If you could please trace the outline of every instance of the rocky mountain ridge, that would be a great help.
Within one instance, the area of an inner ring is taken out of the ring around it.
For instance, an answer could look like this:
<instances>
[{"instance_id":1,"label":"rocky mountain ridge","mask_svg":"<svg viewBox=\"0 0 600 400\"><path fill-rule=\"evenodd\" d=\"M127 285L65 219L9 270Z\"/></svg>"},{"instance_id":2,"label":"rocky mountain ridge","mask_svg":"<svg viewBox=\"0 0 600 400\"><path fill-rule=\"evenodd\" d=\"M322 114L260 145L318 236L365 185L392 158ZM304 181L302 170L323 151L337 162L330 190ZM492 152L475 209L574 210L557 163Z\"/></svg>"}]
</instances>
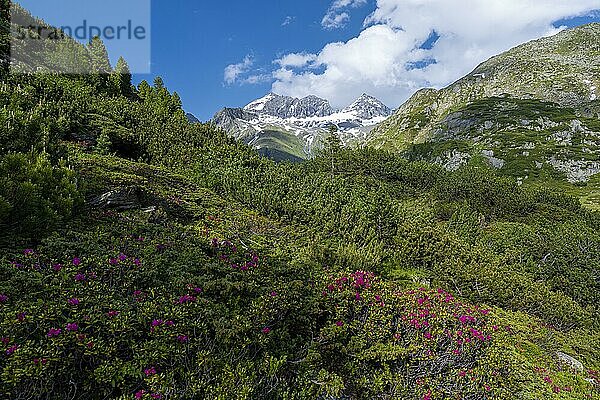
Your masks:
<instances>
[{"instance_id":1,"label":"rocky mountain ridge","mask_svg":"<svg viewBox=\"0 0 600 400\"><path fill-rule=\"evenodd\" d=\"M332 108L328 101L314 96L308 96L301 99L269 93L265 96L250 103L242 108L225 108L217 113L212 120L217 126L222 128L232 136L252 146L264 154L277 159L288 159L296 161L314 156L329 133L329 128L333 125L337 127L342 142L347 145L364 141L370 130L391 115L392 110L376 98L363 94L348 107L337 111Z\"/></svg>"},{"instance_id":2,"label":"rocky mountain ridge","mask_svg":"<svg viewBox=\"0 0 600 400\"><path fill-rule=\"evenodd\" d=\"M269 93L264 97L256 100L242 108L246 111L266 114L284 119L289 118L297 118L320 117L331 115L334 111L328 101L313 95L302 98L295 98L287 96L281 96L273 93Z\"/></svg>"},{"instance_id":3,"label":"rocky mountain ridge","mask_svg":"<svg viewBox=\"0 0 600 400\"><path fill-rule=\"evenodd\" d=\"M367 146L405 153L411 159L433 161L449 169L456 169L469 163L482 163L522 183L553 182L560 186L564 182L575 186L567 186L567 190L572 190L590 204L600 206L600 107L600 24L596 23L563 31L556 35L529 42L490 59L463 78L443 89L423 89L417 92L388 119L373 130L367 140Z\"/></svg>"}]
</instances>

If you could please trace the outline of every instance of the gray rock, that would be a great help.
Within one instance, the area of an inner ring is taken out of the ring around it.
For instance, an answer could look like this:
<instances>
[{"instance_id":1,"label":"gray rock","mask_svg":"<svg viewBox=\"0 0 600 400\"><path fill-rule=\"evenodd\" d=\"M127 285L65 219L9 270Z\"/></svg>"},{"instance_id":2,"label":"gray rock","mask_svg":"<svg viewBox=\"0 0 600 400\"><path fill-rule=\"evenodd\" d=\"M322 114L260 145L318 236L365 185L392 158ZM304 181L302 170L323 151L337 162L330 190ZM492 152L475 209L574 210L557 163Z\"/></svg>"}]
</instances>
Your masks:
<instances>
[{"instance_id":1,"label":"gray rock","mask_svg":"<svg viewBox=\"0 0 600 400\"><path fill-rule=\"evenodd\" d=\"M547 162L551 165L558 171L566 174L567 180L571 183L576 183L587 182L591 177L600 173L600 162L594 161L559 160L555 157L551 157Z\"/></svg>"},{"instance_id":2,"label":"gray rock","mask_svg":"<svg viewBox=\"0 0 600 400\"><path fill-rule=\"evenodd\" d=\"M190 123L199 123L201 122L196 116L191 113L186 113L186 117Z\"/></svg>"},{"instance_id":3,"label":"gray rock","mask_svg":"<svg viewBox=\"0 0 600 400\"><path fill-rule=\"evenodd\" d=\"M571 123L571 129L573 133L581 133L585 132L585 130L580 120L572 120Z\"/></svg>"},{"instance_id":4,"label":"gray rock","mask_svg":"<svg viewBox=\"0 0 600 400\"><path fill-rule=\"evenodd\" d=\"M564 353L559 351L560 352L556 352L556 356L558 359L559 363L560 363L578 372L582 372L586 371L582 363L574 358Z\"/></svg>"},{"instance_id":5,"label":"gray rock","mask_svg":"<svg viewBox=\"0 0 600 400\"><path fill-rule=\"evenodd\" d=\"M300 99L287 96L283 96L272 93L268 93L270 94L247 105L244 110L250 112L259 112L281 118L294 118L321 117L331 115L334 111L328 101L312 95Z\"/></svg>"},{"instance_id":6,"label":"gray rock","mask_svg":"<svg viewBox=\"0 0 600 400\"><path fill-rule=\"evenodd\" d=\"M461 167L467 164L471 156L470 154L461 152L457 150L453 150L445 152L442 156L437 157L434 162L435 163L441 166L445 169L452 172L457 170Z\"/></svg>"},{"instance_id":7,"label":"gray rock","mask_svg":"<svg viewBox=\"0 0 600 400\"><path fill-rule=\"evenodd\" d=\"M341 111L350 113L363 120L367 120L379 117L386 117L391 116L392 110L379 100L366 94L362 94L356 101L346 108Z\"/></svg>"},{"instance_id":8,"label":"gray rock","mask_svg":"<svg viewBox=\"0 0 600 400\"><path fill-rule=\"evenodd\" d=\"M91 207L99 209L111 209L119 211L141 208L140 196L141 192L139 188L135 187L125 187L112 190L105 193L92 199L89 203Z\"/></svg>"},{"instance_id":9,"label":"gray rock","mask_svg":"<svg viewBox=\"0 0 600 400\"><path fill-rule=\"evenodd\" d=\"M491 150L482 150L482 155L487 159L491 166L497 169L500 169L504 167L506 163L506 161L499 158L494 157L494 152Z\"/></svg>"}]
</instances>

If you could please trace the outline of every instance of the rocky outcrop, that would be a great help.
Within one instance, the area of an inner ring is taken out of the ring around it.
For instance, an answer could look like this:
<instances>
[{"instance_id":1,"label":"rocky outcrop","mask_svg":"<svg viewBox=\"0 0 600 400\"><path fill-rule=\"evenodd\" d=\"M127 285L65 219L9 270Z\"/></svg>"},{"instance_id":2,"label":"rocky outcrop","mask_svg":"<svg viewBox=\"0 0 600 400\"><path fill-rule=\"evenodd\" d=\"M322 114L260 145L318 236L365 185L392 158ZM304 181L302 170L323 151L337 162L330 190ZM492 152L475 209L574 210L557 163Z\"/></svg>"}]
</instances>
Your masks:
<instances>
[{"instance_id":1,"label":"rocky outcrop","mask_svg":"<svg viewBox=\"0 0 600 400\"><path fill-rule=\"evenodd\" d=\"M89 205L93 208L102 209L109 209L117 211L122 211L134 209L138 209L142 207L141 200L141 189L134 187L124 187L111 190L96 197L89 201Z\"/></svg>"},{"instance_id":2,"label":"rocky outcrop","mask_svg":"<svg viewBox=\"0 0 600 400\"><path fill-rule=\"evenodd\" d=\"M547 162L559 171L566 174L567 180L571 183L578 183L587 182L591 177L600 173L600 161L567 160L560 160L552 156Z\"/></svg>"},{"instance_id":3,"label":"rocky outcrop","mask_svg":"<svg viewBox=\"0 0 600 400\"><path fill-rule=\"evenodd\" d=\"M368 120L379 117L386 117L391 116L392 110L379 100L367 94L362 94L355 102L341 111L341 113L346 113L351 114L362 120Z\"/></svg>"},{"instance_id":4,"label":"rocky outcrop","mask_svg":"<svg viewBox=\"0 0 600 400\"><path fill-rule=\"evenodd\" d=\"M558 351L560 352L556 352L556 356L560 364L561 364L577 372L582 373L585 371L584 365L579 361L573 357L565 353Z\"/></svg>"},{"instance_id":5,"label":"rocky outcrop","mask_svg":"<svg viewBox=\"0 0 600 400\"><path fill-rule=\"evenodd\" d=\"M433 162L441 166L447 170L452 172L457 170L461 167L467 164L471 157L472 156L468 153L461 152L457 150L453 150L445 153L441 156L438 156Z\"/></svg>"},{"instance_id":6,"label":"rocky outcrop","mask_svg":"<svg viewBox=\"0 0 600 400\"><path fill-rule=\"evenodd\" d=\"M186 113L186 117L190 123L199 123L201 122L194 114L190 113Z\"/></svg>"}]
</instances>

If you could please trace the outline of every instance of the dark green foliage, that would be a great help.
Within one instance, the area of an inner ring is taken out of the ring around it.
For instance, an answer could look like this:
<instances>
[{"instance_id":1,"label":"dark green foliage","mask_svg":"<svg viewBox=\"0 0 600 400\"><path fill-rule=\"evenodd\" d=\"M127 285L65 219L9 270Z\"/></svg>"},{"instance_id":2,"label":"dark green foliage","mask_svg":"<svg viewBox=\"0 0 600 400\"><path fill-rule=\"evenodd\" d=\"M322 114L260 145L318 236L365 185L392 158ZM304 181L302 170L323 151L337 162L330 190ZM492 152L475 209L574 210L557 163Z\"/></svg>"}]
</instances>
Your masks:
<instances>
[{"instance_id":1,"label":"dark green foliage","mask_svg":"<svg viewBox=\"0 0 600 400\"><path fill-rule=\"evenodd\" d=\"M133 97L133 91L131 79L132 79L131 73L128 65L126 61L121 57L120 57L114 70L110 78L111 84L115 93L122 95L129 98Z\"/></svg>"},{"instance_id":2,"label":"dark green foliage","mask_svg":"<svg viewBox=\"0 0 600 400\"><path fill-rule=\"evenodd\" d=\"M102 155L106 155L110 154L112 145L112 143L108 134L106 131L102 131L102 132L99 136L96 143L95 150L98 154Z\"/></svg>"},{"instance_id":3,"label":"dark green foliage","mask_svg":"<svg viewBox=\"0 0 600 400\"><path fill-rule=\"evenodd\" d=\"M102 40L98 37L93 37L88 45L89 52L90 52L93 71L94 71L101 75L108 75L112 70L108 56L107 50Z\"/></svg>"},{"instance_id":4,"label":"dark green foliage","mask_svg":"<svg viewBox=\"0 0 600 400\"><path fill-rule=\"evenodd\" d=\"M70 218L76 208L81 202L81 197L77 190L75 174L62 163L56 166L52 166L46 154L27 154L17 153L0 156L0 226L9 231L37 238L43 237L59 224Z\"/></svg>"},{"instance_id":5,"label":"dark green foliage","mask_svg":"<svg viewBox=\"0 0 600 400\"><path fill-rule=\"evenodd\" d=\"M329 128L329 135L325 141L324 152L325 154L330 155L338 153L342 148L342 143L340 139L337 126L331 125Z\"/></svg>"}]
</instances>

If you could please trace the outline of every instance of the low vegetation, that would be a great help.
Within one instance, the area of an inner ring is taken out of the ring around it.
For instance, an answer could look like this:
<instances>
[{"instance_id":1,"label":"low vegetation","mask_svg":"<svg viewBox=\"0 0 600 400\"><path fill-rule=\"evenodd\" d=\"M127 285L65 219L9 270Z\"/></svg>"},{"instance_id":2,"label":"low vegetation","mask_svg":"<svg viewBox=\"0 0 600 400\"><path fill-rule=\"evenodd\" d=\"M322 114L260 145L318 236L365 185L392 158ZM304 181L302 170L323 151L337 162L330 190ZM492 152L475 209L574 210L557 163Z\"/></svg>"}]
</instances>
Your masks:
<instances>
[{"instance_id":1,"label":"low vegetation","mask_svg":"<svg viewBox=\"0 0 600 400\"><path fill-rule=\"evenodd\" d=\"M600 359L599 291L600 215L581 206L577 199L540 186L525 188L485 167L473 165L454 172L382 151L329 149L321 156L302 164L278 163L262 157L210 125L188 123L177 95L168 91L160 79L133 87L123 63L118 71L87 76L27 75L2 74L0 90L0 138L0 397L15 399L167 399L194 398L241 399L375 399L599 399ZM117 202L106 201L118 193L127 193ZM562 354L576 358L570 364Z\"/></svg>"}]
</instances>

